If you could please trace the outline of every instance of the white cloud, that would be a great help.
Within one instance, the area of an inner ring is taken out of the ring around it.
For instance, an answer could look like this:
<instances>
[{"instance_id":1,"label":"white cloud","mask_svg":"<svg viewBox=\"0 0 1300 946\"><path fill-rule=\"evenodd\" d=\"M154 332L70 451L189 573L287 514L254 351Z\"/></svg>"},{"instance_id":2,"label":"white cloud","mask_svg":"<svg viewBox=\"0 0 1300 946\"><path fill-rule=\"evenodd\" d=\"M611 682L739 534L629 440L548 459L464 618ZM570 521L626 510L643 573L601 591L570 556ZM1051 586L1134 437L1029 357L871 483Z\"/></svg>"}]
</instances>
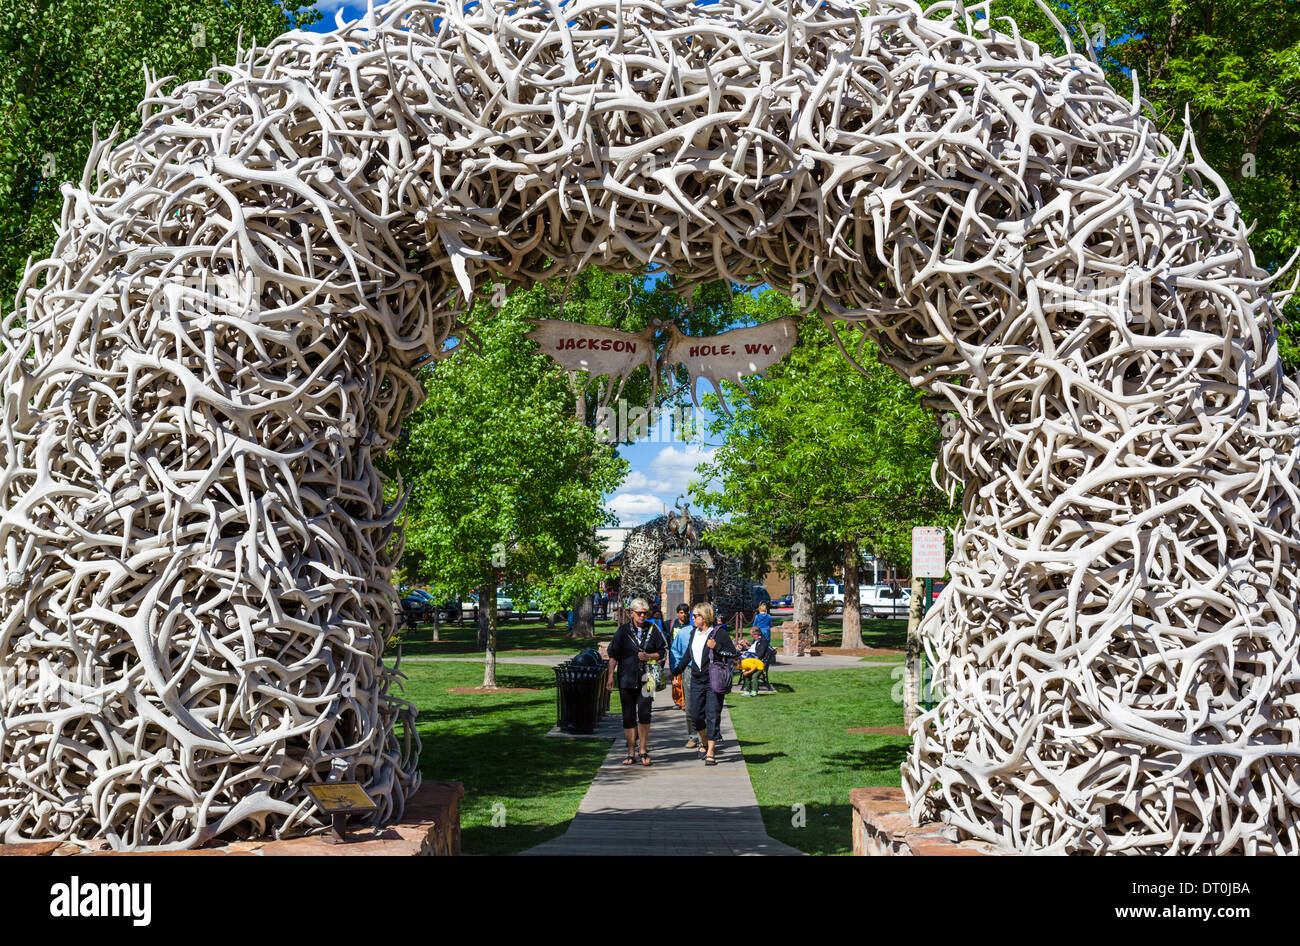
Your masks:
<instances>
[{"instance_id":1,"label":"white cloud","mask_svg":"<svg viewBox=\"0 0 1300 946\"><path fill-rule=\"evenodd\" d=\"M665 493L673 488L671 483L665 479L651 479L639 470L632 470L620 487L620 491L640 490L657 493Z\"/></svg>"},{"instance_id":2,"label":"white cloud","mask_svg":"<svg viewBox=\"0 0 1300 946\"><path fill-rule=\"evenodd\" d=\"M662 513L662 500L657 495L641 493L617 493L606 501L607 508L619 515L620 524L625 526L639 524Z\"/></svg>"},{"instance_id":3,"label":"white cloud","mask_svg":"<svg viewBox=\"0 0 1300 946\"><path fill-rule=\"evenodd\" d=\"M687 494L690 482L697 477L696 470L699 465L713 461L715 451L688 445L684 447L668 446L659 451L648 464L649 474L639 470L631 471L619 491L606 501L606 506L620 517L621 525L628 526L640 524L663 513L665 507L672 509L678 496Z\"/></svg>"},{"instance_id":4,"label":"white cloud","mask_svg":"<svg viewBox=\"0 0 1300 946\"><path fill-rule=\"evenodd\" d=\"M680 491L685 491L686 486L694 476L697 466L713 461L716 450L704 450L697 446L688 445L680 449L675 446L668 446L659 452L651 463L650 468L653 473L668 480Z\"/></svg>"}]
</instances>

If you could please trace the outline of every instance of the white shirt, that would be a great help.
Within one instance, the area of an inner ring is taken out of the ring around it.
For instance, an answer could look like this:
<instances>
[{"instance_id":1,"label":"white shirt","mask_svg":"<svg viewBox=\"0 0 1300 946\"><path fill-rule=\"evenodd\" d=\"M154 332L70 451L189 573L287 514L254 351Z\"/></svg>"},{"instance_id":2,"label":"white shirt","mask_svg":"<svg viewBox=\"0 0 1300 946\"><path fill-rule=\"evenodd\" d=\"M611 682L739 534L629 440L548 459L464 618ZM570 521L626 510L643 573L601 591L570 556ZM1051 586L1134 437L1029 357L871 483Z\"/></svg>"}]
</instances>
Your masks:
<instances>
[{"instance_id":1,"label":"white shirt","mask_svg":"<svg viewBox=\"0 0 1300 946\"><path fill-rule=\"evenodd\" d=\"M691 643L691 651L696 668L703 669L703 655L708 634L708 632L697 629L696 630Z\"/></svg>"}]
</instances>

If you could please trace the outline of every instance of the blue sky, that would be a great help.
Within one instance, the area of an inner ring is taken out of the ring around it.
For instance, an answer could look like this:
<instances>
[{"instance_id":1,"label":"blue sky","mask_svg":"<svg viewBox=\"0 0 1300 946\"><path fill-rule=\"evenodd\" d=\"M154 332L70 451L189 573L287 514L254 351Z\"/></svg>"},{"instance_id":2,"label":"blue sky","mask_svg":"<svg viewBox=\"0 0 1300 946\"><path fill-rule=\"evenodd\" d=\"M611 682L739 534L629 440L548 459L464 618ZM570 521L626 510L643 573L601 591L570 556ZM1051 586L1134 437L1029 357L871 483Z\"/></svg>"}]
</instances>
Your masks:
<instances>
[{"instance_id":1,"label":"blue sky","mask_svg":"<svg viewBox=\"0 0 1300 946\"><path fill-rule=\"evenodd\" d=\"M705 410L696 413L691 409L705 442L668 441L659 428L649 437L620 448L620 454L629 461L631 470L621 487L607 499L606 506L617 515L621 526L638 525L662 513L665 506L671 509L679 495L685 494L698 466L711 460L717 444L710 441L706 432L713 415ZM367 11L367 4L340 0L321 0L315 6L323 15L322 21L308 28L313 32L330 32L336 29L336 15L341 11L344 22L363 18ZM711 389L706 382L701 382L701 394Z\"/></svg>"},{"instance_id":2,"label":"blue sky","mask_svg":"<svg viewBox=\"0 0 1300 946\"><path fill-rule=\"evenodd\" d=\"M337 11L342 10L344 22L362 18L367 10L367 3L346 2L342 0L321 0L313 6L323 14L322 21L309 27L308 30L316 32L332 32L336 27L335 19Z\"/></svg>"},{"instance_id":3,"label":"blue sky","mask_svg":"<svg viewBox=\"0 0 1300 946\"><path fill-rule=\"evenodd\" d=\"M620 448L619 452L630 464L630 472L619 489L607 499L606 506L618 515L622 526L637 525L663 513L665 506L671 510L679 495L687 493L689 482L697 478L696 467L711 461L718 443L706 433L714 415L705 409L697 411L688 406L690 416L694 417L699 435L694 441L672 440L668 424L662 418L653 429L651 436ZM701 392L711 389L707 382L701 382Z\"/></svg>"}]
</instances>

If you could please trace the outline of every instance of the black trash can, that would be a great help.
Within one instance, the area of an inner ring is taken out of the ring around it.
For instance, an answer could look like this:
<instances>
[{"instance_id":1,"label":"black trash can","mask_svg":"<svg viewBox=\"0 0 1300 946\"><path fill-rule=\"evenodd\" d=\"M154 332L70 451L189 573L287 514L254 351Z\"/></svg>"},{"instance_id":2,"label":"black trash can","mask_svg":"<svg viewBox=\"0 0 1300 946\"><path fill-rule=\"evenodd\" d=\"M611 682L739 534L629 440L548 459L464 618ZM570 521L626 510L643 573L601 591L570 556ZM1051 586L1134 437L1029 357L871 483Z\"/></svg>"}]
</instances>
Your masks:
<instances>
[{"instance_id":1,"label":"black trash can","mask_svg":"<svg viewBox=\"0 0 1300 946\"><path fill-rule=\"evenodd\" d=\"M574 657L571 662L574 666L597 668L602 674L606 673L606 662L595 648L588 648ZM610 698L611 694L602 681L597 693L597 720L601 719L609 710Z\"/></svg>"},{"instance_id":2,"label":"black trash can","mask_svg":"<svg viewBox=\"0 0 1300 946\"><path fill-rule=\"evenodd\" d=\"M557 690L557 726L561 731L582 734L594 733L600 714L600 693L604 688L605 675L601 668L576 665L576 661L570 661L555 667Z\"/></svg>"},{"instance_id":3,"label":"black trash can","mask_svg":"<svg viewBox=\"0 0 1300 946\"><path fill-rule=\"evenodd\" d=\"M556 700L557 726L563 731L571 714L568 708L570 700L569 696L570 692L563 683L567 680L566 672L572 660L567 660L553 666L556 682Z\"/></svg>"}]
</instances>

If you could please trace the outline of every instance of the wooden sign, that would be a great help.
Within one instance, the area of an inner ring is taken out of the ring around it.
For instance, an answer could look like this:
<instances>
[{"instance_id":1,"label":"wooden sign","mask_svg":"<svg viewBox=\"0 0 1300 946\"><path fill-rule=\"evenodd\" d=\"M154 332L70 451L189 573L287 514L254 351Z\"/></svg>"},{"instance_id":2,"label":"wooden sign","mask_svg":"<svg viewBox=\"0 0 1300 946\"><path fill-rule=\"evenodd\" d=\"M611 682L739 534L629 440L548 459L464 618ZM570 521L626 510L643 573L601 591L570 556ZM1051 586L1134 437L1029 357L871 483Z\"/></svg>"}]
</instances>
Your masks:
<instances>
[{"instance_id":1,"label":"wooden sign","mask_svg":"<svg viewBox=\"0 0 1300 946\"><path fill-rule=\"evenodd\" d=\"M723 379L743 387L742 378L762 372L789 354L798 339L794 317L785 316L762 324L730 330L718 335L698 338L683 336L674 325L653 325L638 333L628 333L607 327L549 319L539 320L529 335L544 352L573 375L583 370L591 377L608 376L611 380L609 394L621 389L629 376L642 365L648 367L656 391L662 378L677 365L683 366L689 375L693 401L697 379L706 378L713 385L725 412L726 406L719 383ZM665 331L668 337L661 354L656 351L654 337L657 331Z\"/></svg>"}]
</instances>

